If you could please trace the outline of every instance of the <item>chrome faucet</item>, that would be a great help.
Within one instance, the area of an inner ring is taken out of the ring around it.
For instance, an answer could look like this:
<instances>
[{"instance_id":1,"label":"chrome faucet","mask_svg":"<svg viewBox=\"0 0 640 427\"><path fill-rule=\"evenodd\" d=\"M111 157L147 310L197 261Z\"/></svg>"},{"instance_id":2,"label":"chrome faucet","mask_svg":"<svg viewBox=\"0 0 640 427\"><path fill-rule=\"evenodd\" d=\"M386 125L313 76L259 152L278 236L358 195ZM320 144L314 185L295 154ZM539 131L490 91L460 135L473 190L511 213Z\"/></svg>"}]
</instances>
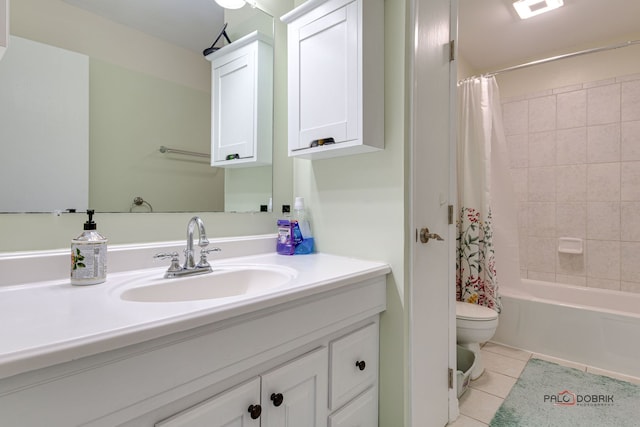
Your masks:
<instances>
[{"instance_id":1,"label":"chrome faucet","mask_svg":"<svg viewBox=\"0 0 640 427\"><path fill-rule=\"evenodd\" d=\"M179 256L177 252L156 254L154 258L164 259L171 258L171 264L164 277L168 278L183 277L181 276L210 273L212 270L211 266L207 260L207 256L210 252L221 251L221 248L206 248L209 244L206 234L204 224L200 217L194 216L189 221L187 227L186 249L184 250L185 256L185 260L182 267L179 263ZM200 259L198 263L195 263L194 252L193 237L196 225L198 229L198 245L200 248Z\"/></svg>"},{"instance_id":2,"label":"chrome faucet","mask_svg":"<svg viewBox=\"0 0 640 427\"><path fill-rule=\"evenodd\" d=\"M202 250L208 246L209 242L206 236L206 233L203 221L198 216L194 216L189 220L187 228L187 245L185 251L185 261L183 267L184 270L193 269L197 267L194 260L193 237L196 224L198 229L198 237L199 235L198 245Z\"/></svg>"}]
</instances>

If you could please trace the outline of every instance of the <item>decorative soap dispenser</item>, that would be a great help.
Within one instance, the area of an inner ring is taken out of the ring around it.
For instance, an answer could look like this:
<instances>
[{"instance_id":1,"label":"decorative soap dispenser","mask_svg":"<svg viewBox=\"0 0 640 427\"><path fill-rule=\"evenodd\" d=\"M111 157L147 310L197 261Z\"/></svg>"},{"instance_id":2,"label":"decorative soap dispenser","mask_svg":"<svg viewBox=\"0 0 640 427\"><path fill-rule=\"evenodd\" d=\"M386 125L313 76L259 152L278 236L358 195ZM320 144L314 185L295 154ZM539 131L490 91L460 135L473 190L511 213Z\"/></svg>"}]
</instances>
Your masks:
<instances>
[{"instance_id":1,"label":"decorative soap dispenser","mask_svg":"<svg viewBox=\"0 0 640 427\"><path fill-rule=\"evenodd\" d=\"M71 241L71 264L70 279L72 285L89 285L98 284L106 281L107 262L107 239L96 231L97 225L93 220L94 210L87 210L88 219L84 224L84 229L83 233Z\"/></svg>"}]
</instances>

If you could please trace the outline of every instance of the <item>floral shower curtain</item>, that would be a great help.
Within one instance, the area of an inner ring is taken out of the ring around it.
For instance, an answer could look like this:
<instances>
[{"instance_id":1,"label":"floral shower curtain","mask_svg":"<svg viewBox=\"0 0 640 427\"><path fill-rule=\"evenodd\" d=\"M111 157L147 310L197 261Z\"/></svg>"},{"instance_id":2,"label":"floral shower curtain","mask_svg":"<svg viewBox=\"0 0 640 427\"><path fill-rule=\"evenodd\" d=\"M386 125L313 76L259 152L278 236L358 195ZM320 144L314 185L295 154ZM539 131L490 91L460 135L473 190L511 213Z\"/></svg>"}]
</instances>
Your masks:
<instances>
[{"instance_id":1,"label":"floral shower curtain","mask_svg":"<svg viewBox=\"0 0 640 427\"><path fill-rule=\"evenodd\" d=\"M491 308L499 312L501 308L498 286L494 246L494 230L492 222L492 166L492 149L504 142L499 91L494 77L481 77L468 79L458 84L459 110L459 127L457 149L457 181L458 199L457 238L457 271L456 280L457 300L477 304Z\"/></svg>"}]
</instances>

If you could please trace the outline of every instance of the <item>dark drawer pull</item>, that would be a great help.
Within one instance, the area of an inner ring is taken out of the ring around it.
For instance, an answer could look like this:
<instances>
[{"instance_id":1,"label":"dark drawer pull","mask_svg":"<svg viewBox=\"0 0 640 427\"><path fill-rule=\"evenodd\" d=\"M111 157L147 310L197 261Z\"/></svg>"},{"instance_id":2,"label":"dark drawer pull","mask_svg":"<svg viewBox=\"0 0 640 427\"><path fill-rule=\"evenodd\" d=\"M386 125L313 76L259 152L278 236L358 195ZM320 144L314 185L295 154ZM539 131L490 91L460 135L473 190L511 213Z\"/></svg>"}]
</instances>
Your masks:
<instances>
[{"instance_id":1,"label":"dark drawer pull","mask_svg":"<svg viewBox=\"0 0 640 427\"><path fill-rule=\"evenodd\" d=\"M360 371L364 371L366 367L366 365L365 361L356 361L355 365Z\"/></svg>"},{"instance_id":2,"label":"dark drawer pull","mask_svg":"<svg viewBox=\"0 0 640 427\"><path fill-rule=\"evenodd\" d=\"M330 138L323 138L315 140L313 140L310 144L311 148L319 146L334 144L336 140L332 137L328 137Z\"/></svg>"}]
</instances>

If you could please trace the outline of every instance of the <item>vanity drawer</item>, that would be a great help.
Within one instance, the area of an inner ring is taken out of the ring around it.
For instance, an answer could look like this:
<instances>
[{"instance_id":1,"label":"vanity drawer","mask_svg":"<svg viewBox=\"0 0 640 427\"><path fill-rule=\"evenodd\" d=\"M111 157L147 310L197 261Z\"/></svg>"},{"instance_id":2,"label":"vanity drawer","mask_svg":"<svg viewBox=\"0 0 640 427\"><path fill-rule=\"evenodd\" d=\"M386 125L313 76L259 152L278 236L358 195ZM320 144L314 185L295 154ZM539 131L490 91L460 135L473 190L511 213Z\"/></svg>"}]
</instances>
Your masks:
<instances>
[{"instance_id":1,"label":"vanity drawer","mask_svg":"<svg viewBox=\"0 0 640 427\"><path fill-rule=\"evenodd\" d=\"M329 417L329 427L374 426L378 426L378 402L377 387L371 387L364 393L331 415Z\"/></svg>"},{"instance_id":2,"label":"vanity drawer","mask_svg":"<svg viewBox=\"0 0 640 427\"><path fill-rule=\"evenodd\" d=\"M334 341L330 345L330 388L329 405L331 410L336 410L375 383L378 373L378 323L373 323Z\"/></svg>"}]
</instances>

